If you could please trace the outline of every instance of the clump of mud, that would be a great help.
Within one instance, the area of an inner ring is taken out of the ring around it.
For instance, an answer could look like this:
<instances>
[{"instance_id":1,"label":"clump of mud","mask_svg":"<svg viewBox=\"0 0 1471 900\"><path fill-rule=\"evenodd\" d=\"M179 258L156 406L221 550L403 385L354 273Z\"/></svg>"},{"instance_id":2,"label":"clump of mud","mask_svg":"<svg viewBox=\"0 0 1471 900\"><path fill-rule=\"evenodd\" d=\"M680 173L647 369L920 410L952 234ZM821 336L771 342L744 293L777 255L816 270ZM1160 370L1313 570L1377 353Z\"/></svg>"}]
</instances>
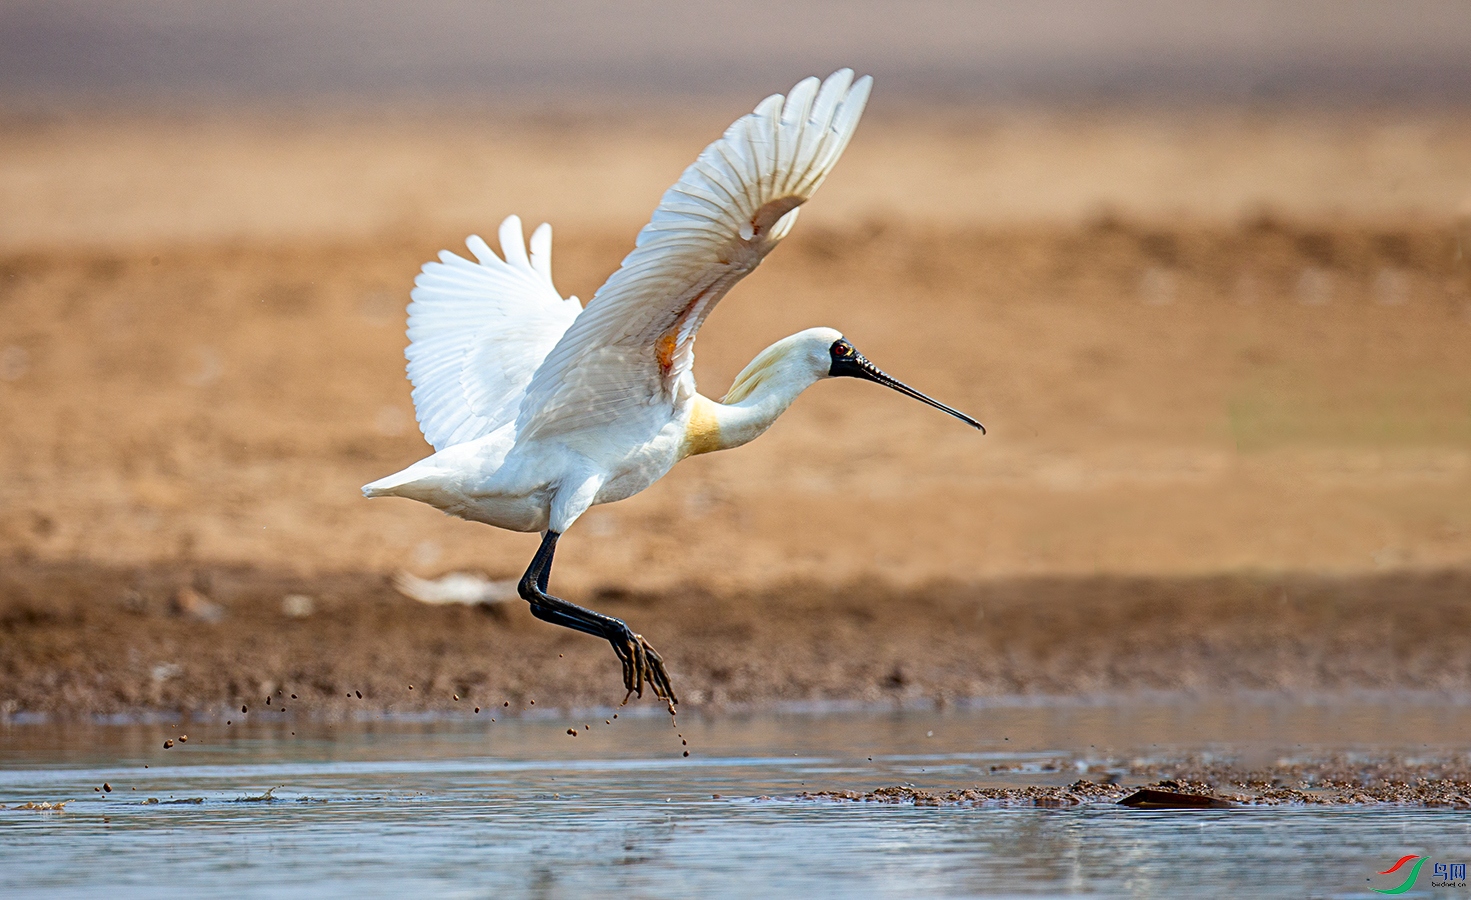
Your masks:
<instances>
[{"instance_id":1,"label":"clump of mud","mask_svg":"<svg viewBox=\"0 0 1471 900\"><path fill-rule=\"evenodd\" d=\"M1471 760L1413 760L1390 758L1366 761L1337 756L1314 761L1285 761L1263 766L1243 766L1237 763L1190 760L1148 766L1122 775L1111 772L1104 783L1081 779L1065 787L1032 785L1015 787L980 786L950 791L930 791L911 786L882 787L871 791L833 790L800 793L800 800L910 804L918 806L1009 805L1053 807L1108 803L1145 808L1200 808L1240 806L1382 804L1471 809ZM1129 802L1147 791L1162 799L1152 802ZM1189 802L1192 797L1212 802Z\"/></svg>"},{"instance_id":2,"label":"clump of mud","mask_svg":"<svg viewBox=\"0 0 1471 900\"><path fill-rule=\"evenodd\" d=\"M1069 806L1085 803L1116 802L1131 792L1116 785L1100 785L1084 779L1066 787L1030 786L1010 788L975 788L933 792L909 786L884 787L865 792L847 790L803 792L798 795L799 799L900 804L923 806L984 805Z\"/></svg>"}]
</instances>

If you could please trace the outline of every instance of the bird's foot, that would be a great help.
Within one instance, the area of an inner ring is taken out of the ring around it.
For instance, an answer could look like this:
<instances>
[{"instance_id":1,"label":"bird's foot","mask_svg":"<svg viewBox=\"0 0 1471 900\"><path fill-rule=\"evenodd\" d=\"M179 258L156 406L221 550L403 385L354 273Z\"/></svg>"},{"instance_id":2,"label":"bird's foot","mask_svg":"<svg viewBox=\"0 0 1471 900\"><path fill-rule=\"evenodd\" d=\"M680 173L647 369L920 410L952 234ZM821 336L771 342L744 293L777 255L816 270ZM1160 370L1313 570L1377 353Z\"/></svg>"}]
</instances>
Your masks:
<instances>
[{"instance_id":1,"label":"bird's foot","mask_svg":"<svg viewBox=\"0 0 1471 900\"><path fill-rule=\"evenodd\" d=\"M624 625L617 634L613 635L609 639L622 664L624 685L627 691L623 704L636 695L641 698L646 684L652 688L656 697L664 700L672 714L678 701L661 657L642 636L633 632Z\"/></svg>"}]
</instances>

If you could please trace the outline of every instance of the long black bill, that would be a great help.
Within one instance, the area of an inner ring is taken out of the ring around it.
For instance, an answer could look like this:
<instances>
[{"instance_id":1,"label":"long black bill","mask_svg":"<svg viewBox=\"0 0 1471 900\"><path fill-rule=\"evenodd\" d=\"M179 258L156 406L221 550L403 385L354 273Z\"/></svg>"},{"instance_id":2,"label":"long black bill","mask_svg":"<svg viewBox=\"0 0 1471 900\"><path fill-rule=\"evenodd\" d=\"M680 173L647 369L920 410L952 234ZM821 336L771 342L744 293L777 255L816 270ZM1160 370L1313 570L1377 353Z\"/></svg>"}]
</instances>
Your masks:
<instances>
[{"instance_id":1,"label":"long black bill","mask_svg":"<svg viewBox=\"0 0 1471 900\"><path fill-rule=\"evenodd\" d=\"M984 425L975 419L914 389L883 372L852 348L847 355L834 358L829 375L835 376L855 377L882 385L934 407L980 430L982 434L986 433Z\"/></svg>"}]
</instances>

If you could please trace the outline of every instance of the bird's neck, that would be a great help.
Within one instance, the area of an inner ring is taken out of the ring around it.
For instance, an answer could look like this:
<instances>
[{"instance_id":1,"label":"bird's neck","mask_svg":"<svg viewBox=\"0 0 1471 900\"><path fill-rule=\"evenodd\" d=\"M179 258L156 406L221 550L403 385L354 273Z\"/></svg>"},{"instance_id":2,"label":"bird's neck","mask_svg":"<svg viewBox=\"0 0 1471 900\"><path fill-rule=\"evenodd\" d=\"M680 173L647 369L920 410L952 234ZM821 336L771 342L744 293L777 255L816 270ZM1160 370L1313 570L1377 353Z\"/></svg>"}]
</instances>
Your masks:
<instances>
[{"instance_id":1,"label":"bird's neck","mask_svg":"<svg viewBox=\"0 0 1471 900\"><path fill-rule=\"evenodd\" d=\"M764 378L736 402L717 402L698 394L694 398L685 437L685 456L694 455L742 446L764 433L804 390L819 379L815 376L789 370L777 376Z\"/></svg>"}]
</instances>

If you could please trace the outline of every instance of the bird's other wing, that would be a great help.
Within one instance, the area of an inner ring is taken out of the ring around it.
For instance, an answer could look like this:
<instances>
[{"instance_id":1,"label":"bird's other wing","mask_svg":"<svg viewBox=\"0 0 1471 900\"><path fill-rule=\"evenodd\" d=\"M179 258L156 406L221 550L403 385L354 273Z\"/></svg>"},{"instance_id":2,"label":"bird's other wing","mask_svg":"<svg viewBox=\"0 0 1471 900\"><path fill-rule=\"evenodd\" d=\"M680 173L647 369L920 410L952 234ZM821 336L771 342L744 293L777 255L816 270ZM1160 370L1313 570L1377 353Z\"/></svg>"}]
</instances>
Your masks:
<instances>
[{"instance_id":1,"label":"bird's other wing","mask_svg":"<svg viewBox=\"0 0 1471 900\"><path fill-rule=\"evenodd\" d=\"M639 233L635 247L558 342L531 381L517 417L517 439L549 437L619 423L637 427L643 415L652 423L693 393L693 344L698 328L722 296L761 261L790 228L800 207L826 178L852 136L870 92L871 78L854 79L851 70L843 69L821 83L813 77L798 83L786 97L774 94L728 128L723 137L707 147L662 198L649 223Z\"/></svg>"},{"instance_id":2,"label":"bird's other wing","mask_svg":"<svg viewBox=\"0 0 1471 900\"><path fill-rule=\"evenodd\" d=\"M582 309L575 296L564 300L553 286L550 267L551 228L544 223L531 236L529 256L519 218L511 215L500 225L499 238L504 259L496 255L478 235L465 240L476 262L442 250L438 261L425 264L415 283L408 311L407 373L414 387L412 394L420 430L436 451L484 436L514 419L531 377Z\"/></svg>"}]
</instances>

